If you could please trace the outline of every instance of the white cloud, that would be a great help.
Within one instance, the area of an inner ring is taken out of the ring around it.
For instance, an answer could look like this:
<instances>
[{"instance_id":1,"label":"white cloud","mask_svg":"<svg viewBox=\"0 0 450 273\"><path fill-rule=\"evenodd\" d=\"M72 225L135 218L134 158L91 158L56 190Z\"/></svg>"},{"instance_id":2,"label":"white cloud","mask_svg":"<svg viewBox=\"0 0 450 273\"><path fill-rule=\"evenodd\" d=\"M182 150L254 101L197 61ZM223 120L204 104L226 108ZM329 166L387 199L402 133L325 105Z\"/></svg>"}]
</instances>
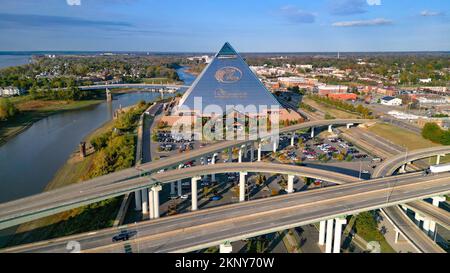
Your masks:
<instances>
[{"instance_id":1,"label":"white cloud","mask_svg":"<svg viewBox=\"0 0 450 273\"><path fill-rule=\"evenodd\" d=\"M80 6L81 4L81 0L66 0L67 4L71 6Z\"/></svg>"},{"instance_id":2,"label":"white cloud","mask_svg":"<svg viewBox=\"0 0 450 273\"><path fill-rule=\"evenodd\" d=\"M436 12L427 10L423 10L420 14L422 16L428 17L433 16L438 16L442 15L442 12Z\"/></svg>"},{"instance_id":3,"label":"white cloud","mask_svg":"<svg viewBox=\"0 0 450 273\"><path fill-rule=\"evenodd\" d=\"M381 5L381 0L367 0L367 4L371 6L377 5Z\"/></svg>"},{"instance_id":4,"label":"white cloud","mask_svg":"<svg viewBox=\"0 0 450 273\"><path fill-rule=\"evenodd\" d=\"M348 21L336 22L332 24L332 26L339 27L345 27L364 26L368 26L385 25L392 24L392 22L393 21L382 18L375 18L377 19L366 20Z\"/></svg>"},{"instance_id":5,"label":"white cloud","mask_svg":"<svg viewBox=\"0 0 450 273\"><path fill-rule=\"evenodd\" d=\"M291 5L287 5L280 8L280 14L286 18L290 21L294 23L311 23L315 22L316 14L296 8L296 7Z\"/></svg>"}]
</instances>

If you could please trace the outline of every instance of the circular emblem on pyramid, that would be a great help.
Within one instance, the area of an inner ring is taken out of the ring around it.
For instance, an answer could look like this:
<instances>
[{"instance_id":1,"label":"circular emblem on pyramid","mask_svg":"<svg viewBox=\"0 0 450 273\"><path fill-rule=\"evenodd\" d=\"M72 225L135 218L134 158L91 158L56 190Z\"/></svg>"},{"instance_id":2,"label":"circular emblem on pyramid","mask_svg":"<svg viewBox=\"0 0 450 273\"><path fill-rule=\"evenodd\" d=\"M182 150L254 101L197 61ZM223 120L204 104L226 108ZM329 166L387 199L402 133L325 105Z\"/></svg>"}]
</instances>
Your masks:
<instances>
[{"instance_id":1,"label":"circular emblem on pyramid","mask_svg":"<svg viewBox=\"0 0 450 273\"><path fill-rule=\"evenodd\" d=\"M240 80L242 76L242 72L238 68L229 66L231 67L224 67L216 71L215 76L216 80L222 83L232 83L236 82Z\"/></svg>"}]
</instances>

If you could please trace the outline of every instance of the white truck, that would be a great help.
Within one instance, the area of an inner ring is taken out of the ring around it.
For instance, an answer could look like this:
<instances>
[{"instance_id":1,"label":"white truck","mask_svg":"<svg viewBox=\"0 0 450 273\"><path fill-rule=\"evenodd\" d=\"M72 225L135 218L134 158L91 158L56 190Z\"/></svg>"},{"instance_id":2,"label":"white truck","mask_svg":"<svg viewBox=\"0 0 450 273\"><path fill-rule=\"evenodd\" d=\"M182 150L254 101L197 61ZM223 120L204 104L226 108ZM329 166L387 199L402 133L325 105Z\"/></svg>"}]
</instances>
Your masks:
<instances>
[{"instance_id":1,"label":"white truck","mask_svg":"<svg viewBox=\"0 0 450 273\"><path fill-rule=\"evenodd\" d=\"M426 171L425 169L425 174L435 173L439 173L446 172L450 171L450 164L441 164L439 165L434 165L430 166Z\"/></svg>"}]
</instances>

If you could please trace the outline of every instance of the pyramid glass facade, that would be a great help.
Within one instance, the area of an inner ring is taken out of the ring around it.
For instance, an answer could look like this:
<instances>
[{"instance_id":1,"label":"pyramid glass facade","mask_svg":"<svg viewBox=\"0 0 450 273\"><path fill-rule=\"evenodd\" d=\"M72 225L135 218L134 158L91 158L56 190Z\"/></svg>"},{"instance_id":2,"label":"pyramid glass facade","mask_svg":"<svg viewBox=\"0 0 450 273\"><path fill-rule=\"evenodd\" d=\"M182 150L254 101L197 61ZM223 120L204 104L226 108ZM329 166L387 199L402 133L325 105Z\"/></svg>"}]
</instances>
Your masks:
<instances>
[{"instance_id":1,"label":"pyramid glass facade","mask_svg":"<svg viewBox=\"0 0 450 273\"><path fill-rule=\"evenodd\" d=\"M219 105L225 114L229 106L241 105L245 107L249 105L255 105L257 110L262 105L270 109L272 107L281 107L279 103L272 94L265 87L238 53L232 47L229 43L225 43L221 50L215 56L208 66L205 68L192 85L186 92L181 99L179 105L196 112L202 111L203 115L208 115L207 105ZM202 99L202 109L195 109L196 105L194 101L196 97Z\"/></svg>"}]
</instances>

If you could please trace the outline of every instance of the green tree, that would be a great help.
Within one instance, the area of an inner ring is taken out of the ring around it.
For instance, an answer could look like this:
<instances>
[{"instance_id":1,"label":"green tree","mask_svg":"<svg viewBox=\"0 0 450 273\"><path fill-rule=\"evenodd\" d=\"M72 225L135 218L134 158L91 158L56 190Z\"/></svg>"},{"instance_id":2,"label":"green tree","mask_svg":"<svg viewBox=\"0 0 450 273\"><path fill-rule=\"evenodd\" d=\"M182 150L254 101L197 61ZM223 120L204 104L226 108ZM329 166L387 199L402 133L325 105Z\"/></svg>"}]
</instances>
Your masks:
<instances>
[{"instance_id":1,"label":"green tree","mask_svg":"<svg viewBox=\"0 0 450 273\"><path fill-rule=\"evenodd\" d=\"M7 119L12 117L18 113L19 112L18 110L11 101L7 98L0 98L0 120L7 120Z\"/></svg>"},{"instance_id":2,"label":"green tree","mask_svg":"<svg viewBox=\"0 0 450 273\"><path fill-rule=\"evenodd\" d=\"M434 142L439 143L440 143L444 132L436 123L426 123L422 129L422 136L426 139L428 139Z\"/></svg>"}]
</instances>

